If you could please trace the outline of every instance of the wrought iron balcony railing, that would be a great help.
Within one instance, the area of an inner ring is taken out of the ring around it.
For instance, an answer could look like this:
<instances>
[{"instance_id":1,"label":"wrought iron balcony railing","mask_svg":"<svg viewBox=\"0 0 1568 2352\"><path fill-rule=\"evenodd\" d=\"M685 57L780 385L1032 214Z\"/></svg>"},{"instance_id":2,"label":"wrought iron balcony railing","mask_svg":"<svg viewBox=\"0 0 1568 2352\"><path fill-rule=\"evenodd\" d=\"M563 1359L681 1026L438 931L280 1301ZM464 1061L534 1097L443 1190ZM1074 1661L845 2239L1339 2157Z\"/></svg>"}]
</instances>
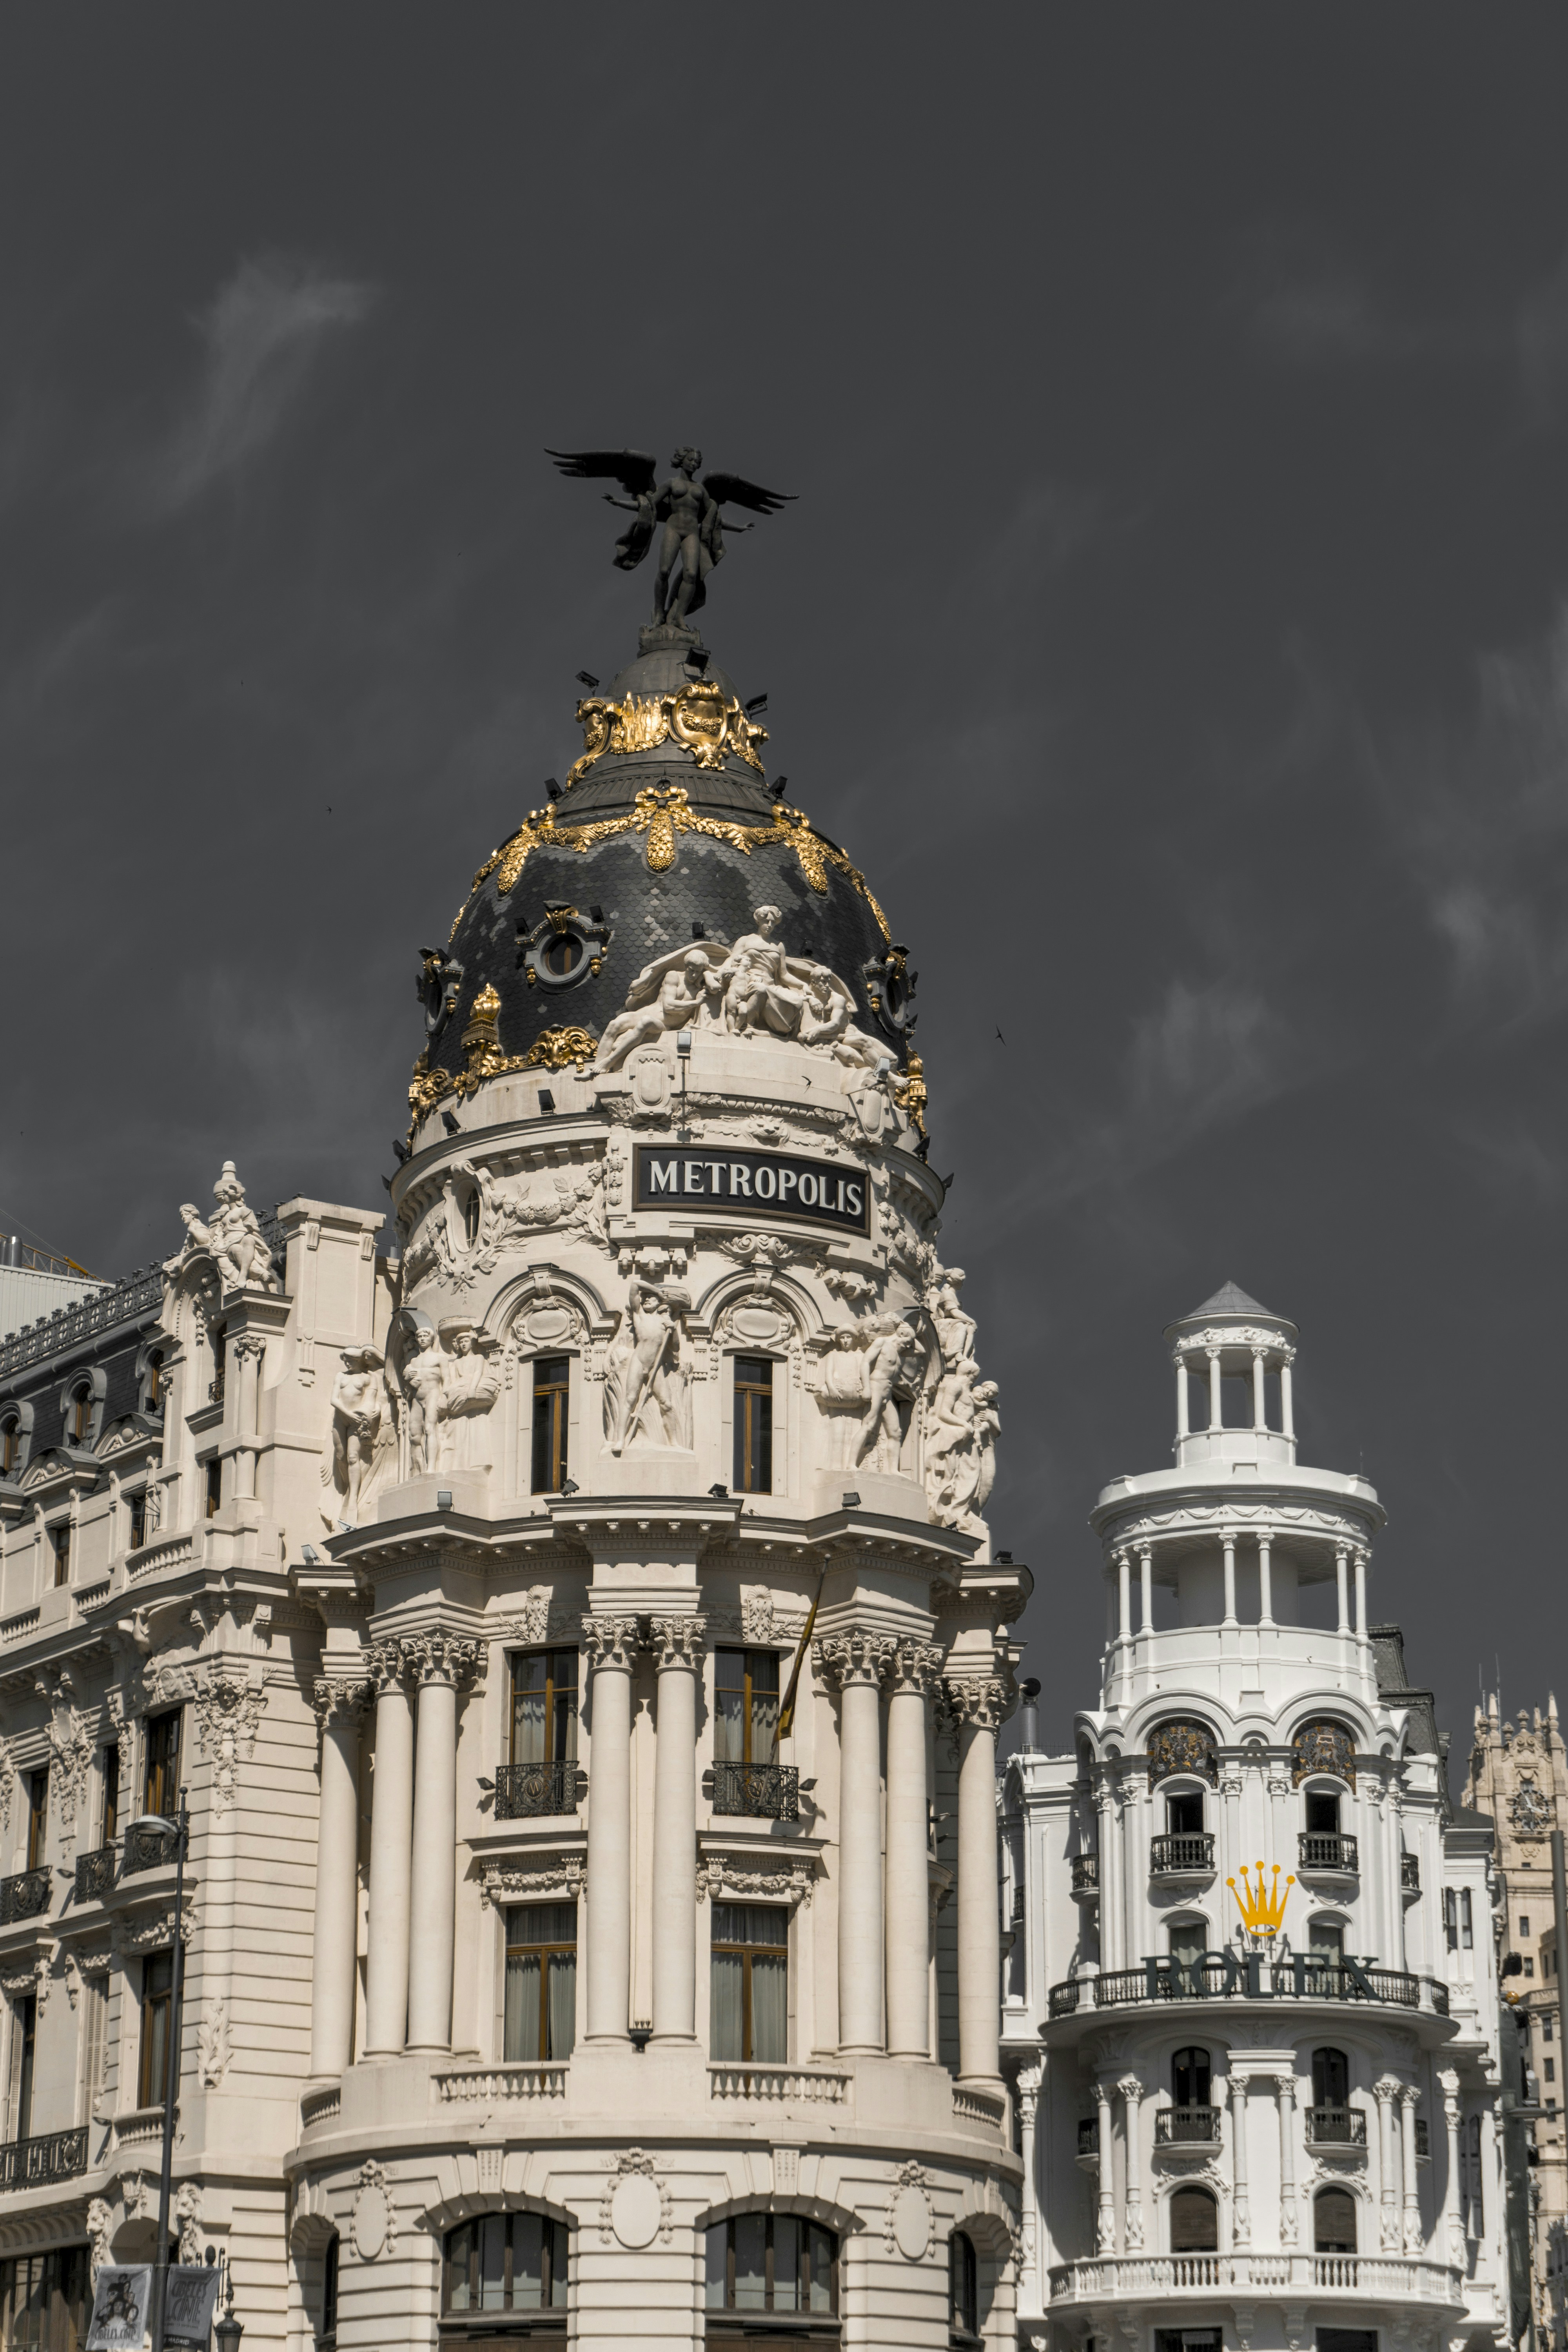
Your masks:
<instances>
[{"instance_id":1,"label":"wrought iron balcony railing","mask_svg":"<svg viewBox=\"0 0 1568 2352\"><path fill-rule=\"evenodd\" d=\"M173 1865L176 1858L178 1824L170 1818L167 1832L132 1825L125 1833L121 1876L128 1876L164 1865Z\"/></svg>"},{"instance_id":2,"label":"wrought iron balcony railing","mask_svg":"<svg viewBox=\"0 0 1568 2352\"><path fill-rule=\"evenodd\" d=\"M1333 2105L1310 2106L1306 2111L1306 2138L1309 2147L1364 2148L1367 2144L1367 2119L1364 2111Z\"/></svg>"},{"instance_id":3,"label":"wrought iron balcony railing","mask_svg":"<svg viewBox=\"0 0 1568 2352\"><path fill-rule=\"evenodd\" d=\"M1075 1898L1082 1900L1097 1895L1100 1888L1098 1853L1086 1853L1073 1857L1071 1864L1071 1894Z\"/></svg>"},{"instance_id":4,"label":"wrought iron balcony railing","mask_svg":"<svg viewBox=\"0 0 1568 2352\"><path fill-rule=\"evenodd\" d=\"M1304 1831L1300 1836L1300 1869L1352 1874L1359 1874L1358 1844L1354 1835Z\"/></svg>"},{"instance_id":5,"label":"wrought iron balcony railing","mask_svg":"<svg viewBox=\"0 0 1568 2352\"><path fill-rule=\"evenodd\" d=\"M114 1846L107 1845L78 1856L75 1870L75 1898L79 1903L104 1899L114 1884L116 1858Z\"/></svg>"},{"instance_id":6,"label":"wrought iron balcony railing","mask_svg":"<svg viewBox=\"0 0 1568 2352\"><path fill-rule=\"evenodd\" d=\"M1346 1957L1342 1960L1326 1960L1306 1952L1270 1958L1266 1953L1228 1950L1185 1963L1151 1955L1138 1967L1066 1980L1049 1989L1048 2015L1052 2021L1088 2011L1206 1999L1289 2000L1387 2004L1408 2011L1421 2010L1423 1980L1426 1983L1431 2011L1448 2015L1448 1990L1434 1980Z\"/></svg>"},{"instance_id":7,"label":"wrought iron balcony railing","mask_svg":"<svg viewBox=\"0 0 1568 2352\"><path fill-rule=\"evenodd\" d=\"M575 1759L566 1759L545 1762L510 1765L498 1768L495 1787L495 1816L498 1821L574 1813L578 1803L578 1767Z\"/></svg>"},{"instance_id":8,"label":"wrought iron balcony railing","mask_svg":"<svg viewBox=\"0 0 1568 2352\"><path fill-rule=\"evenodd\" d=\"M1193 2106L1173 2106L1157 2111L1155 2120L1155 2146L1219 2145L1221 2137L1221 2109L1209 2105Z\"/></svg>"},{"instance_id":9,"label":"wrought iron balcony railing","mask_svg":"<svg viewBox=\"0 0 1568 2352\"><path fill-rule=\"evenodd\" d=\"M787 1822L799 1819L799 1769L786 1766L719 1762L714 1765L712 1809L715 1815L752 1817Z\"/></svg>"},{"instance_id":10,"label":"wrought iron balcony railing","mask_svg":"<svg viewBox=\"0 0 1568 2352\"><path fill-rule=\"evenodd\" d=\"M1403 1893L1420 1894L1419 1857L1415 1853L1403 1852L1400 1857L1401 1889Z\"/></svg>"},{"instance_id":11,"label":"wrought iron balcony railing","mask_svg":"<svg viewBox=\"0 0 1568 2352\"><path fill-rule=\"evenodd\" d=\"M1156 1875L1197 1874L1213 1872L1214 1835L1206 1832L1170 1832L1154 1837L1151 1843L1151 1872Z\"/></svg>"},{"instance_id":12,"label":"wrought iron balcony railing","mask_svg":"<svg viewBox=\"0 0 1568 2352\"><path fill-rule=\"evenodd\" d=\"M51 1887L50 1874L47 1868L16 1874L0 1880L0 1926L6 1926L39 1916L48 1910Z\"/></svg>"},{"instance_id":13,"label":"wrought iron balcony railing","mask_svg":"<svg viewBox=\"0 0 1568 2352\"><path fill-rule=\"evenodd\" d=\"M18 2140L0 2146L0 2193L49 2185L79 2176L87 2170L88 2126L82 2126L66 2131Z\"/></svg>"}]
</instances>

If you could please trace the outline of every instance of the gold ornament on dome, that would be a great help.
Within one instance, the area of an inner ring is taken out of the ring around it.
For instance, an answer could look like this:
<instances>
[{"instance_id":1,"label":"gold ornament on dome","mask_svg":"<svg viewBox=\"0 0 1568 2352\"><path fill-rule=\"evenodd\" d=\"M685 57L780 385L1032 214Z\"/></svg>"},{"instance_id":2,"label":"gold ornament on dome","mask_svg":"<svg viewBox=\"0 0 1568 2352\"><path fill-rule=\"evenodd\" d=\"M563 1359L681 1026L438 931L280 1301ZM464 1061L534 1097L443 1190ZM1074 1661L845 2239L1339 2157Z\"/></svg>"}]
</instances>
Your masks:
<instances>
[{"instance_id":1,"label":"gold ornament on dome","mask_svg":"<svg viewBox=\"0 0 1568 2352\"><path fill-rule=\"evenodd\" d=\"M690 752L698 765L706 770L719 769L731 751L761 773L763 766L753 746L767 740L767 730L749 719L736 698L725 696L715 682L699 679L671 694L644 697L630 695L620 704L595 696L578 702L575 717L584 729L584 751L568 772L564 790L570 791L603 756L645 752L670 740Z\"/></svg>"},{"instance_id":2,"label":"gold ornament on dome","mask_svg":"<svg viewBox=\"0 0 1568 2352\"><path fill-rule=\"evenodd\" d=\"M574 825L558 825L552 806L536 812L477 870L471 889L476 890L494 873L498 895L504 898L513 890L532 851L543 848L584 854L601 841L633 831L647 834L647 864L651 872L667 872L676 860L676 835L689 831L719 839L745 856L764 845L780 845L793 849L808 886L818 895L826 895L828 867L840 871L869 907L884 939L891 943L889 921L861 873L837 846L815 833L805 813L781 803L773 823L750 826L703 815L691 809L685 786L665 785L639 789L630 814ZM454 938L465 908L453 924Z\"/></svg>"},{"instance_id":3,"label":"gold ornament on dome","mask_svg":"<svg viewBox=\"0 0 1568 2352\"><path fill-rule=\"evenodd\" d=\"M908 1057L907 1074L902 1080L892 1082L891 1090L895 1101L913 1124L921 1139L930 1143L923 1113L929 1098L929 1092L923 1077L923 1065L920 1055L911 1052Z\"/></svg>"},{"instance_id":4,"label":"gold ornament on dome","mask_svg":"<svg viewBox=\"0 0 1568 2352\"><path fill-rule=\"evenodd\" d=\"M580 1074L597 1054L597 1040L580 1025L543 1031L525 1055L506 1056L499 1041L498 1021L500 1001L493 985L487 983L476 997L461 1038L466 1066L454 1076L443 1069L430 1070L427 1048L416 1060L408 1093L411 1118L408 1139L411 1146L419 1125L440 1102L450 1095L465 1100L489 1078L530 1068L563 1069L575 1065Z\"/></svg>"}]
</instances>

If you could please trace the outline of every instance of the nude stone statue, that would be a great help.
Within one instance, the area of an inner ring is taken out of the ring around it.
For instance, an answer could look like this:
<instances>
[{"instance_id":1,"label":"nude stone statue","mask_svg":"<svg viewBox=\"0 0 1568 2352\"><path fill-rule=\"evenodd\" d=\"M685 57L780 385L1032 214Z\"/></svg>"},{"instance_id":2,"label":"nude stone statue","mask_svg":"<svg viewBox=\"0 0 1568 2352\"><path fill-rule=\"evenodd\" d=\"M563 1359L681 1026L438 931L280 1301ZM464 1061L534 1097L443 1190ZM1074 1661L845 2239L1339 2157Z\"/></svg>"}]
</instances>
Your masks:
<instances>
[{"instance_id":1,"label":"nude stone statue","mask_svg":"<svg viewBox=\"0 0 1568 2352\"><path fill-rule=\"evenodd\" d=\"M415 1349L401 1367L402 1381L408 1396L408 1475L422 1475L434 1465L431 1460L447 1391L444 1361L436 1348L436 1330L425 1325L416 1330Z\"/></svg>"},{"instance_id":2,"label":"nude stone statue","mask_svg":"<svg viewBox=\"0 0 1568 2352\"><path fill-rule=\"evenodd\" d=\"M370 1347L345 1350L331 1394L331 1418L321 1465L323 1524L347 1528L356 1526L387 1404L380 1351Z\"/></svg>"},{"instance_id":3,"label":"nude stone statue","mask_svg":"<svg viewBox=\"0 0 1568 2352\"><path fill-rule=\"evenodd\" d=\"M782 1037L794 1037L800 1029L806 1001L806 986L792 973L785 951L774 936L784 918L777 907L763 906L753 910L757 931L739 938L717 976L724 985L724 1016L730 1031L742 1035L762 1028Z\"/></svg>"},{"instance_id":4,"label":"nude stone statue","mask_svg":"<svg viewBox=\"0 0 1568 2352\"><path fill-rule=\"evenodd\" d=\"M714 961L724 950L693 945L647 968L628 992L627 1007L606 1025L596 1056L597 1066L607 1071L618 1069L637 1046L660 1041L667 1034L718 1018L721 968Z\"/></svg>"},{"instance_id":5,"label":"nude stone statue","mask_svg":"<svg viewBox=\"0 0 1568 2352\"><path fill-rule=\"evenodd\" d=\"M903 1433L899 1403L911 1402L918 1389L923 1364L923 1352L916 1331L908 1322L889 1313L873 1319L879 1329L868 1356L865 1376L868 1402L854 1458L858 1467L874 1446L878 1449L877 1467L896 1468Z\"/></svg>"}]
</instances>

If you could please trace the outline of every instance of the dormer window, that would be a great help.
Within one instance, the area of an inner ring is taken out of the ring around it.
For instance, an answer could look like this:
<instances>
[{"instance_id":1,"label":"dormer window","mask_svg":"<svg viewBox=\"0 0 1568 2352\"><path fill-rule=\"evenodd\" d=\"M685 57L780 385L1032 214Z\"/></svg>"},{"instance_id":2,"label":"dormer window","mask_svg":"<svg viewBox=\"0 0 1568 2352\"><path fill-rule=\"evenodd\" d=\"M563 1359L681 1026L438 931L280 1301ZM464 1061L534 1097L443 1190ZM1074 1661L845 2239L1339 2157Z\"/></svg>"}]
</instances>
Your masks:
<instances>
[{"instance_id":1,"label":"dormer window","mask_svg":"<svg viewBox=\"0 0 1568 2352\"><path fill-rule=\"evenodd\" d=\"M163 1361L161 1354L153 1353L148 1359L145 1375L144 1397L142 1409L149 1416L163 1411Z\"/></svg>"},{"instance_id":2,"label":"dormer window","mask_svg":"<svg viewBox=\"0 0 1568 2352\"><path fill-rule=\"evenodd\" d=\"M19 1467L22 1449L20 1426L17 1419L13 1417L0 1425L0 1475L13 1476Z\"/></svg>"},{"instance_id":3,"label":"dormer window","mask_svg":"<svg viewBox=\"0 0 1568 2352\"><path fill-rule=\"evenodd\" d=\"M68 1434L73 1444L85 1444L89 1439L91 1413L91 1393L89 1386L84 1383L72 1393L68 1419Z\"/></svg>"}]
</instances>

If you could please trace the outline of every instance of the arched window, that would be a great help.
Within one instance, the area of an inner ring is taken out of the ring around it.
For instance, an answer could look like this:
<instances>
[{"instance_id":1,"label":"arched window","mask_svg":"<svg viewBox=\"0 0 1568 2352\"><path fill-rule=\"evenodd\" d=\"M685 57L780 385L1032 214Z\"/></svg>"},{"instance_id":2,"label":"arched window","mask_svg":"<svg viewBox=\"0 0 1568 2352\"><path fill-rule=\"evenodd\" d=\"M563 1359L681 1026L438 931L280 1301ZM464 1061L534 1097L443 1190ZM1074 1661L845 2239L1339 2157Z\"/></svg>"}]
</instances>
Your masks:
<instances>
[{"instance_id":1,"label":"arched window","mask_svg":"<svg viewBox=\"0 0 1568 2352\"><path fill-rule=\"evenodd\" d=\"M338 2316L340 2239L335 2231L328 2242L323 2254L320 2326L317 2342L323 2352L336 2345Z\"/></svg>"},{"instance_id":2,"label":"arched window","mask_svg":"<svg viewBox=\"0 0 1568 2352\"><path fill-rule=\"evenodd\" d=\"M1179 2108L1194 2108L1210 2105L1212 2074L1210 2054L1206 2048L1189 2046L1175 2051L1172 2062L1173 2103Z\"/></svg>"},{"instance_id":3,"label":"arched window","mask_svg":"<svg viewBox=\"0 0 1568 2352\"><path fill-rule=\"evenodd\" d=\"M1170 2247L1173 2253L1218 2252L1217 2207L1214 2196L1205 2189L1188 2186L1176 2190L1170 2200Z\"/></svg>"},{"instance_id":4,"label":"arched window","mask_svg":"<svg viewBox=\"0 0 1568 2352\"><path fill-rule=\"evenodd\" d=\"M19 1417L14 1413L0 1424L0 1475L10 1477L16 1475L21 1465L22 1437Z\"/></svg>"},{"instance_id":5,"label":"arched window","mask_svg":"<svg viewBox=\"0 0 1568 2352\"><path fill-rule=\"evenodd\" d=\"M964 2232L954 2231L949 2239L950 2342L963 2346L979 2340L979 2306L977 2264L973 2243Z\"/></svg>"},{"instance_id":6,"label":"arched window","mask_svg":"<svg viewBox=\"0 0 1568 2352\"><path fill-rule=\"evenodd\" d=\"M710 2226L706 2232L706 2308L710 2311L833 2315L837 2311L837 2239L832 2231L803 2217L788 2213L742 2212Z\"/></svg>"},{"instance_id":7,"label":"arched window","mask_svg":"<svg viewBox=\"0 0 1568 2352\"><path fill-rule=\"evenodd\" d=\"M68 1434L72 1444L84 1444L89 1439L92 1407L91 1385L82 1382L72 1391L68 1417Z\"/></svg>"},{"instance_id":8,"label":"arched window","mask_svg":"<svg viewBox=\"0 0 1568 2352\"><path fill-rule=\"evenodd\" d=\"M480 2214L448 2232L444 2242L443 2311L451 2314L565 2311L569 2232L564 2223L533 2210Z\"/></svg>"},{"instance_id":9,"label":"arched window","mask_svg":"<svg viewBox=\"0 0 1568 2352\"><path fill-rule=\"evenodd\" d=\"M143 1377L142 1412L149 1415L155 1415L163 1410L163 1359L161 1352L153 1351L148 1356Z\"/></svg>"},{"instance_id":10,"label":"arched window","mask_svg":"<svg viewBox=\"0 0 1568 2352\"><path fill-rule=\"evenodd\" d=\"M1314 2201L1314 2251L1319 2253L1354 2253L1356 2250L1355 2199L1344 2189L1331 2188L1321 2190Z\"/></svg>"},{"instance_id":11,"label":"arched window","mask_svg":"<svg viewBox=\"0 0 1568 2352\"><path fill-rule=\"evenodd\" d=\"M1344 2108L1348 2103L1349 2088L1349 2064L1344 2053L1331 2046L1313 2050L1311 2061L1312 2079L1312 2103L1315 2108Z\"/></svg>"}]
</instances>

